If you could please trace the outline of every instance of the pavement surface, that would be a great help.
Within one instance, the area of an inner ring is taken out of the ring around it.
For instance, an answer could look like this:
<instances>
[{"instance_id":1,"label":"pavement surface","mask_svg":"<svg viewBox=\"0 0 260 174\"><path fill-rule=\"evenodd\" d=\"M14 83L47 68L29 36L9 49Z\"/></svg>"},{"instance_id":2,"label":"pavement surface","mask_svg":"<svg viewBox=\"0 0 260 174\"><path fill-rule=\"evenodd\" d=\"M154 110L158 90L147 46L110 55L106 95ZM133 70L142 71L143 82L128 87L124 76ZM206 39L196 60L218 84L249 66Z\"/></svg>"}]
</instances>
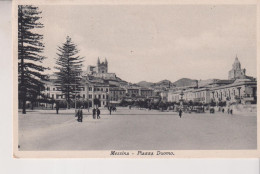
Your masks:
<instances>
[{"instance_id":1,"label":"pavement surface","mask_svg":"<svg viewBox=\"0 0 260 174\"><path fill-rule=\"evenodd\" d=\"M186 113L180 118L176 112L169 112L151 111L135 109L118 108L117 112L112 112L111 116L106 109L101 110L101 120L93 119L90 112L83 110L83 122L77 122L74 114L75 110L63 110L57 115L55 110L36 110L32 111L28 110L27 114L24 115L19 112L19 140L20 150L31 150L35 151L48 150L228 150L251 149L256 149L257 145L257 120L256 113L235 113L231 115L220 113L211 114L207 113Z\"/></svg>"}]
</instances>

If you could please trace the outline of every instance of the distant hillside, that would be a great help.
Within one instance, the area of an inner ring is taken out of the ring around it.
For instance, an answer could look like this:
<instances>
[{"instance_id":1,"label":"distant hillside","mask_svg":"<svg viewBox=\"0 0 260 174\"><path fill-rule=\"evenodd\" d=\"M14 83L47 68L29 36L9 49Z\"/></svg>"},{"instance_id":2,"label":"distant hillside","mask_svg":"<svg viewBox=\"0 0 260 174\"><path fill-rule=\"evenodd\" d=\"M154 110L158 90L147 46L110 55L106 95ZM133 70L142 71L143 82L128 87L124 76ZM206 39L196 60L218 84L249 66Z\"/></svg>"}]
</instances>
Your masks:
<instances>
[{"instance_id":1,"label":"distant hillside","mask_svg":"<svg viewBox=\"0 0 260 174\"><path fill-rule=\"evenodd\" d=\"M172 84L172 82L168 80L163 80L156 83L158 85L167 85Z\"/></svg>"},{"instance_id":2,"label":"distant hillside","mask_svg":"<svg viewBox=\"0 0 260 174\"><path fill-rule=\"evenodd\" d=\"M197 80L193 80L188 78L184 78L180 79L173 83L173 85L175 85L177 87L194 86L196 86L198 81Z\"/></svg>"},{"instance_id":3,"label":"distant hillside","mask_svg":"<svg viewBox=\"0 0 260 174\"><path fill-rule=\"evenodd\" d=\"M173 83L170 81L166 79L164 80L158 81L160 82L154 83L150 82L142 81L136 84L139 86L149 88L149 87L156 88L167 88L171 86L172 88L172 86L179 87L196 86L198 82L199 81L187 78L183 78L181 79L180 79Z\"/></svg>"},{"instance_id":4,"label":"distant hillside","mask_svg":"<svg viewBox=\"0 0 260 174\"><path fill-rule=\"evenodd\" d=\"M156 83L149 82L143 81L142 81L136 84L139 86L147 88L163 88L161 89L165 88L169 88L167 87L172 86L172 82L168 80L164 80L160 81Z\"/></svg>"},{"instance_id":5,"label":"distant hillside","mask_svg":"<svg viewBox=\"0 0 260 174\"><path fill-rule=\"evenodd\" d=\"M142 82L138 82L137 85L139 86L148 88L152 86L154 84L152 82L140 81Z\"/></svg>"}]
</instances>

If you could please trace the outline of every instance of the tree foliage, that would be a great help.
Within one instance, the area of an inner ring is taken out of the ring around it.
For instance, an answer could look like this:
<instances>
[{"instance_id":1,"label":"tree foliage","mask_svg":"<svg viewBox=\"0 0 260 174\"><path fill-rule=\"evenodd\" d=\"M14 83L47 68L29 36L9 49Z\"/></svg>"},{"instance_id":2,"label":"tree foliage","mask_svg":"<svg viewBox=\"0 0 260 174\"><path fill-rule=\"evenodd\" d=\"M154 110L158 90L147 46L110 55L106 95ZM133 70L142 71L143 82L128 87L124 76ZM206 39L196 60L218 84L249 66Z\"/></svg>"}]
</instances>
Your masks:
<instances>
[{"instance_id":1,"label":"tree foliage","mask_svg":"<svg viewBox=\"0 0 260 174\"><path fill-rule=\"evenodd\" d=\"M24 115L26 112L26 101L31 101L33 105L33 103L37 98L40 94L41 89L45 86L42 81L46 79L46 77L43 73L47 68L43 67L41 64L45 57L41 55L44 49L44 44L42 43L43 35L36 33L37 29L45 27L39 22L41 11L39 11L38 7L33 6L29 5L19 5L18 8L18 82L19 98L19 102L22 103L23 113Z\"/></svg>"},{"instance_id":2,"label":"tree foliage","mask_svg":"<svg viewBox=\"0 0 260 174\"><path fill-rule=\"evenodd\" d=\"M62 93L65 97L67 102L67 107L70 108L71 99L75 96L80 85L81 81L82 65L83 60L82 62L83 57L78 56L79 50L77 49L77 45L74 44L69 36L67 36L66 40L67 41L57 48L59 49L58 50L55 69L57 69L56 75L57 77L56 84Z\"/></svg>"}]
</instances>

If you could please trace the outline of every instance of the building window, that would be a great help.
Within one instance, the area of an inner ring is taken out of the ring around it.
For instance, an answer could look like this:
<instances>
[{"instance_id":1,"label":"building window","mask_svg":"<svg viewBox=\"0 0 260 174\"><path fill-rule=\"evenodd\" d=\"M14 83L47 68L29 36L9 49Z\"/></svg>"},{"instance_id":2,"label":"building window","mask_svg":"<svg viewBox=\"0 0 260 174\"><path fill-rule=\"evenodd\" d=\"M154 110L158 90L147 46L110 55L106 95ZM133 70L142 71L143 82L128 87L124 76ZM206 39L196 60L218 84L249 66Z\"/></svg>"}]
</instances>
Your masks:
<instances>
[{"instance_id":1,"label":"building window","mask_svg":"<svg viewBox=\"0 0 260 174\"><path fill-rule=\"evenodd\" d=\"M89 91L92 91L92 87L89 87Z\"/></svg>"},{"instance_id":2,"label":"building window","mask_svg":"<svg viewBox=\"0 0 260 174\"><path fill-rule=\"evenodd\" d=\"M103 88L101 88L101 91L103 91Z\"/></svg>"},{"instance_id":3,"label":"building window","mask_svg":"<svg viewBox=\"0 0 260 174\"><path fill-rule=\"evenodd\" d=\"M52 94L52 99L54 99L54 94Z\"/></svg>"},{"instance_id":4,"label":"building window","mask_svg":"<svg viewBox=\"0 0 260 174\"><path fill-rule=\"evenodd\" d=\"M83 87L82 90L85 91L85 87Z\"/></svg>"},{"instance_id":5,"label":"building window","mask_svg":"<svg viewBox=\"0 0 260 174\"><path fill-rule=\"evenodd\" d=\"M53 88L53 91L55 91L55 88Z\"/></svg>"},{"instance_id":6,"label":"building window","mask_svg":"<svg viewBox=\"0 0 260 174\"><path fill-rule=\"evenodd\" d=\"M90 93L89 98L92 99L92 95Z\"/></svg>"},{"instance_id":7,"label":"building window","mask_svg":"<svg viewBox=\"0 0 260 174\"><path fill-rule=\"evenodd\" d=\"M50 89L51 88L47 87L47 91L50 91Z\"/></svg>"},{"instance_id":8,"label":"building window","mask_svg":"<svg viewBox=\"0 0 260 174\"><path fill-rule=\"evenodd\" d=\"M98 95L98 98L101 99L101 95Z\"/></svg>"},{"instance_id":9,"label":"building window","mask_svg":"<svg viewBox=\"0 0 260 174\"><path fill-rule=\"evenodd\" d=\"M83 94L83 98L85 98L85 94Z\"/></svg>"},{"instance_id":10,"label":"building window","mask_svg":"<svg viewBox=\"0 0 260 174\"><path fill-rule=\"evenodd\" d=\"M103 99L105 99L105 95L103 93Z\"/></svg>"},{"instance_id":11,"label":"building window","mask_svg":"<svg viewBox=\"0 0 260 174\"><path fill-rule=\"evenodd\" d=\"M106 88L106 92L108 92L108 88Z\"/></svg>"}]
</instances>

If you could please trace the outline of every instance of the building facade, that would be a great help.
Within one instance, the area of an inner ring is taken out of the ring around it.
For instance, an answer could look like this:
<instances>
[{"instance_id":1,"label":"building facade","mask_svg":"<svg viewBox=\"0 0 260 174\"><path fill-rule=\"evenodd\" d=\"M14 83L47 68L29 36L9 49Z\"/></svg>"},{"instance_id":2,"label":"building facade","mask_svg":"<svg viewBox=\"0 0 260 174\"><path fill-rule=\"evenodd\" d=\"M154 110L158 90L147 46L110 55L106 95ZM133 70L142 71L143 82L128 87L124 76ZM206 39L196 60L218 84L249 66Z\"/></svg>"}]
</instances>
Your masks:
<instances>
[{"instance_id":1,"label":"building facade","mask_svg":"<svg viewBox=\"0 0 260 174\"><path fill-rule=\"evenodd\" d=\"M153 96L153 90L152 89L144 88L140 88L139 90L139 94L141 97L148 98Z\"/></svg>"},{"instance_id":2,"label":"building facade","mask_svg":"<svg viewBox=\"0 0 260 174\"><path fill-rule=\"evenodd\" d=\"M226 102L231 103L238 102L243 104L256 103L257 99L257 83L256 79L245 75L246 69L241 69L241 65L237 57L236 57L231 69L228 73L228 79L223 80L217 79L199 80L196 85L180 87L174 86L168 88L164 90L160 89L158 90L154 88L146 88L133 84L118 79L114 73L108 73L108 64L107 60L101 63L98 57L97 66L88 66L87 74L82 76L82 84L76 89L76 94L79 99L91 102L92 106L94 105L94 99L99 99L101 108L111 103L120 103L124 97L128 98L130 100L134 99L135 100L155 97L155 96L164 102L180 102L181 99L186 102L192 101L207 104L213 102ZM65 100L65 96L61 92L55 85L55 76L51 76L49 81L44 82L46 87L43 90L43 94L49 98L56 100Z\"/></svg>"},{"instance_id":3,"label":"building facade","mask_svg":"<svg viewBox=\"0 0 260 174\"><path fill-rule=\"evenodd\" d=\"M110 87L109 92L109 103L111 104L116 103L114 104L119 104L126 96L126 90L124 88L116 87Z\"/></svg>"}]
</instances>

